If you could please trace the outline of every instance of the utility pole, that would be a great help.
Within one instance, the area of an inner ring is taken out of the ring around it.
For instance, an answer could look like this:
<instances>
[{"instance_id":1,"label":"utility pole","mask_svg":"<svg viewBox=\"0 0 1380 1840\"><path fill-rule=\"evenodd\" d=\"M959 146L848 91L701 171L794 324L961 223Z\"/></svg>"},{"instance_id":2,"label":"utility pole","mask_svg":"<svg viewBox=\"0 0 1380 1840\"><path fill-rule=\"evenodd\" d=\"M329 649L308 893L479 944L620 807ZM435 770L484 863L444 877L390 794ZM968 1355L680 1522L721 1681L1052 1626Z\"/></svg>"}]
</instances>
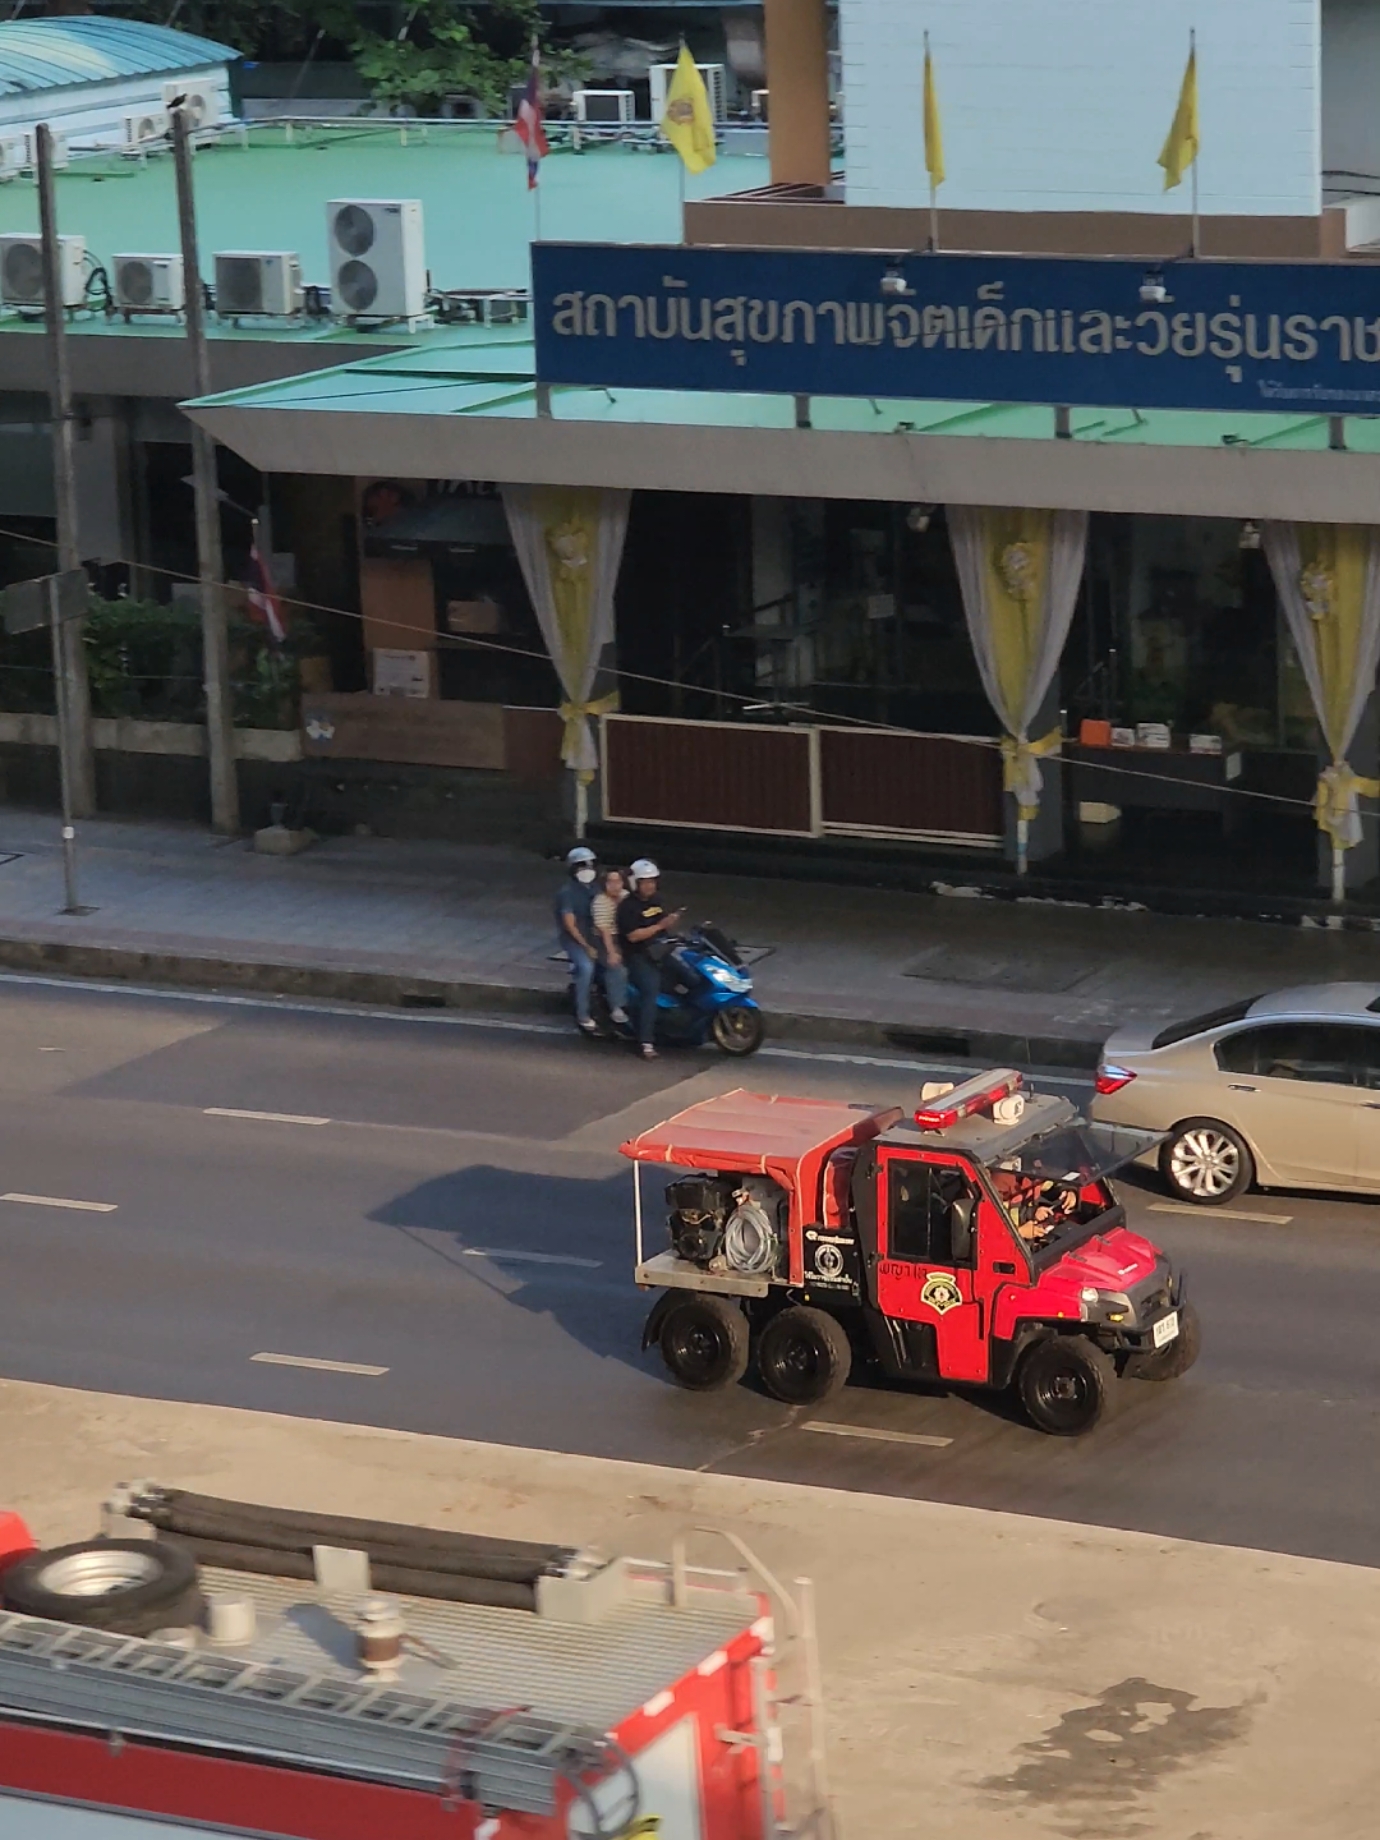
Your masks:
<instances>
[{"instance_id":1,"label":"utility pole","mask_svg":"<svg viewBox=\"0 0 1380 1840\"><path fill-rule=\"evenodd\" d=\"M41 232L41 256L53 455L58 571L74 571L81 567L77 512L72 395L66 340L65 306L62 296L51 129L46 123L37 126L35 137ZM88 677L81 616L53 625L56 716L64 794L64 843L73 845L72 820L95 815L95 778Z\"/></svg>"},{"instance_id":2,"label":"utility pole","mask_svg":"<svg viewBox=\"0 0 1380 1840\"><path fill-rule=\"evenodd\" d=\"M191 423L191 439L202 628L212 822L215 830L234 835L240 828L233 720L218 488L214 440L199 424ZM198 251L193 184L191 129L186 109L179 105L170 110L184 279L187 342L191 352L195 395L202 397L212 392Z\"/></svg>"}]
</instances>

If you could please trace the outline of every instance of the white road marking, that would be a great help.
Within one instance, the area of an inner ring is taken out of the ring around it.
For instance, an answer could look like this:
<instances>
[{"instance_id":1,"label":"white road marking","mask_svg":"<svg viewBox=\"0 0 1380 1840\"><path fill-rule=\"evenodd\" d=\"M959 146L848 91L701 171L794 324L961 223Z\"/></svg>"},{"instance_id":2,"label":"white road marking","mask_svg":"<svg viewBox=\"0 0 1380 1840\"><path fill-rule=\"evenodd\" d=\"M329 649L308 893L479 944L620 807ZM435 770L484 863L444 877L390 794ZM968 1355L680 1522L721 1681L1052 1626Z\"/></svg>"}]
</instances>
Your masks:
<instances>
[{"instance_id":1,"label":"white road marking","mask_svg":"<svg viewBox=\"0 0 1380 1840\"><path fill-rule=\"evenodd\" d=\"M117 1204L12 1192L0 1194L0 1202L18 1203L53 1208L102 1213L117 1211Z\"/></svg>"},{"instance_id":2,"label":"white road marking","mask_svg":"<svg viewBox=\"0 0 1380 1840\"><path fill-rule=\"evenodd\" d=\"M570 1255L555 1255L532 1251L466 1247L461 1249L462 1256L491 1259L497 1261L511 1261L596 1269L601 1267L603 1261Z\"/></svg>"},{"instance_id":3,"label":"white road marking","mask_svg":"<svg viewBox=\"0 0 1380 1840\"><path fill-rule=\"evenodd\" d=\"M886 1070L967 1073L986 1065L981 1060L961 1062L934 1058L909 1059L831 1051L786 1048L767 1044L757 1050L757 1057L874 1067ZM1082 1091L1092 1086L1093 1077L1091 1070L1084 1076L1039 1073L1031 1076L1040 1086L1065 1086Z\"/></svg>"},{"instance_id":4,"label":"white road marking","mask_svg":"<svg viewBox=\"0 0 1380 1840\"><path fill-rule=\"evenodd\" d=\"M807 1431L834 1435L937 1448L948 1447L955 1441L949 1437L819 1421L806 1421L800 1428Z\"/></svg>"},{"instance_id":5,"label":"white road marking","mask_svg":"<svg viewBox=\"0 0 1380 1840\"><path fill-rule=\"evenodd\" d=\"M254 1121L307 1126L325 1126L334 1122L327 1117L299 1115L231 1108L209 1107L203 1109L203 1115Z\"/></svg>"},{"instance_id":6,"label":"white road marking","mask_svg":"<svg viewBox=\"0 0 1380 1840\"><path fill-rule=\"evenodd\" d=\"M368 1377L382 1377L390 1371L386 1366L343 1362L329 1359L264 1352L259 1352L249 1358L255 1363L302 1368L327 1372Z\"/></svg>"},{"instance_id":7,"label":"white road marking","mask_svg":"<svg viewBox=\"0 0 1380 1840\"><path fill-rule=\"evenodd\" d=\"M566 1021L541 1021L458 1010L385 1009L259 996L197 991L0 971L0 983L203 1005L266 1010L271 1012L342 1018L574 1038L576 1033ZM758 1057L870 1067L900 1071L968 1072L986 1065L985 1061L955 1061L932 1058L913 1059L779 1046L768 1043L758 1050ZM1092 1079L1091 1068L1087 1074L1039 1074L1039 1084L1086 1090Z\"/></svg>"},{"instance_id":8,"label":"white road marking","mask_svg":"<svg viewBox=\"0 0 1380 1840\"><path fill-rule=\"evenodd\" d=\"M1292 1224L1293 1216L1216 1207L1197 1206L1190 1204L1160 1202L1149 1204L1149 1211L1198 1218L1206 1223L1214 1219L1224 1219L1263 1224L1282 1225Z\"/></svg>"}]
</instances>

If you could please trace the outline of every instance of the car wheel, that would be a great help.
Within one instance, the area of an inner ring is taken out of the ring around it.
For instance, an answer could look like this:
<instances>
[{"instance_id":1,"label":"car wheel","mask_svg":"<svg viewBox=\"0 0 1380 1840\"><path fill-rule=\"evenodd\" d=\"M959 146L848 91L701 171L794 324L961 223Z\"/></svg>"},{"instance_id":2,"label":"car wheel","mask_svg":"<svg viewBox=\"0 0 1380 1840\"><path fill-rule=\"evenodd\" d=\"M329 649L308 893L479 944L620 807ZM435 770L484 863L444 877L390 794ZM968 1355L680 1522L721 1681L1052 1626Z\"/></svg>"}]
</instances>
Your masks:
<instances>
[{"instance_id":1,"label":"car wheel","mask_svg":"<svg viewBox=\"0 0 1380 1840\"><path fill-rule=\"evenodd\" d=\"M842 1390L850 1373L852 1356L847 1334L837 1320L826 1312L806 1306L793 1306L774 1316L761 1333L757 1354L759 1372L765 1389L776 1399L790 1406L817 1405Z\"/></svg>"},{"instance_id":2,"label":"car wheel","mask_svg":"<svg viewBox=\"0 0 1380 1840\"><path fill-rule=\"evenodd\" d=\"M1134 1378L1154 1382L1164 1382L1181 1378L1195 1363L1201 1350L1201 1323L1194 1306L1187 1302L1180 1306L1180 1324L1178 1336L1165 1348L1157 1353L1137 1357L1133 1370Z\"/></svg>"},{"instance_id":3,"label":"car wheel","mask_svg":"<svg viewBox=\"0 0 1380 1840\"><path fill-rule=\"evenodd\" d=\"M747 1320L739 1306L713 1294L688 1297L668 1310L660 1325L659 1339L664 1365L677 1385L689 1391L705 1392L724 1388L741 1380L748 1366L750 1338Z\"/></svg>"},{"instance_id":4,"label":"car wheel","mask_svg":"<svg viewBox=\"0 0 1380 1840\"><path fill-rule=\"evenodd\" d=\"M1073 1437L1089 1432L1112 1411L1118 1377L1111 1357L1093 1342L1081 1337L1056 1335L1037 1343L1024 1358L1018 1377L1019 1398L1033 1426L1049 1435Z\"/></svg>"},{"instance_id":5,"label":"car wheel","mask_svg":"<svg viewBox=\"0 0 1380 1840\"><path fill-rule=\"evenodd\" d=\"M754 1053L761 1045L766 1031L762 1011L752 1006L734 1003L715 1011L711 1026L712 1037L718 1049L731 1056L743 1057Z\"/></svg>"},{"instance_id":6,"label":"car wheel","mask_svg":"<svg viewBox=\"0 0 1380 1840\"><path fill-rule=\"evenodd\" d=\"M1246 1143L1235 1130L1220 1121L1201 1117L1186 1120L1177 1125L1160 1152L1160 1172L1172 1192L1184 1201L1200 1206L1221 1206L1235 1199L1249 1187L1254 1178L1254 1162Z\"/></svg>"},{"instance_id":7,"label":"car wheel","mask_svg":"<svg viewBox=\"0 0 1380 1840\"><path fill-rule=\"evenodd\" d=\"M17 1613L133 1636L148 1636L159 1630L196 1624L204 1610L194 1558L180 1547L159 1539L90 1540L27 1555L6 1570L0 1583L6 1608Z\"/></svg>"}]
</instances>

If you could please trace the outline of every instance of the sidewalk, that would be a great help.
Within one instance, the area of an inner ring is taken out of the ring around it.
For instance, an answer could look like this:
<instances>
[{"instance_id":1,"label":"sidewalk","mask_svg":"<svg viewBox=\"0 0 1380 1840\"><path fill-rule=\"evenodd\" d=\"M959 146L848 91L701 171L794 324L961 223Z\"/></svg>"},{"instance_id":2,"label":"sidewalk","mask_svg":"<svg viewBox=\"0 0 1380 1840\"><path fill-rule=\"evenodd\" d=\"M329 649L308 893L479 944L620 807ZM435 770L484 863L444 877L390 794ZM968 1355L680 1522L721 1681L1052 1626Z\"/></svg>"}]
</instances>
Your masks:
<instances>
[{"instance_id":1,"label":"sidewalk","mask_svg":"<svg viewBox=\"0 0 1380 1840\"><path fill-rule=\"evenodd\" d=\"M271 858L193 827L96 819L80 826L80 896L95 912L64 917L58 825L46 814L0 811L0 964L13 968L380 1003L558 1011L563 1006L564 971L555 963L550 901L561 867L513 849L362 838L330 838L297 858ZM772 1034L1090 1067L1107 1032L1126 1019L1170 1019L1285 984L1380 975L1380 940L1371 934L1022 902L891 892L740 877L678 874L673 859L663 861L668 893L694 917L716 919L748 949Z\"/></svg>"}]
</instances>

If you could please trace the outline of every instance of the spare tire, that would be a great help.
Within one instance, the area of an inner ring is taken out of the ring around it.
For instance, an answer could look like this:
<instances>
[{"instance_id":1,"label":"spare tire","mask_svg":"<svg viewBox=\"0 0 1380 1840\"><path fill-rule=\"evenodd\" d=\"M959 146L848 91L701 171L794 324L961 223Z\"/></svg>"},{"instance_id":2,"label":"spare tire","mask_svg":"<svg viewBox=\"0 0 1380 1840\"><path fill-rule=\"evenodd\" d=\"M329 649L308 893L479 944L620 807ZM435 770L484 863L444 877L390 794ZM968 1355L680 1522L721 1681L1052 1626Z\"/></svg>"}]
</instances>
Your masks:
<instances>
[{"instance_id":1,"label":"spare tire","mask_svg":"<svg viewBox=\"0 0 1380 1840\"><path fill-rule=\"evenodd\" d=\"M127 1635L146 1636L166 1628L183 1627L200 1621L204 1608L195 1561L188 1553L165 1541L136 1539L97 1539L31 1553L8 1569L0 1580L5 1607L13 1612Z\"/></svg>"}]
</instances>

